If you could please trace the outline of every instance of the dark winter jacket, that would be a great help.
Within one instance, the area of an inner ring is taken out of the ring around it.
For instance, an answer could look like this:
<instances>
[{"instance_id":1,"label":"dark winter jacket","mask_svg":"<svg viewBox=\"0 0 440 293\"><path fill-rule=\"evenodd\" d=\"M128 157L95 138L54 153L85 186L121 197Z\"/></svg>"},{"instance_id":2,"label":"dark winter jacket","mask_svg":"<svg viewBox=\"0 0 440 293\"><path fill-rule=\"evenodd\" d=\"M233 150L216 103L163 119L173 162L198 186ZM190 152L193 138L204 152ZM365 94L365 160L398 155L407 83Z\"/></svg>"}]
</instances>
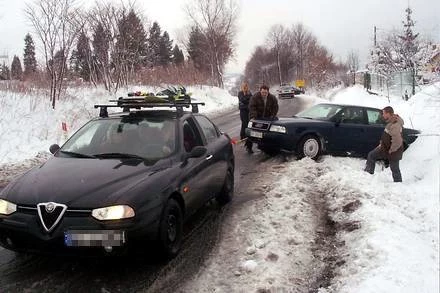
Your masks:
<instances>
[{"instance_id":1,"label":"dark winter jacket","mask_svg":"<svg viewBox=\"0 0 440 293\"><path fill-rule=\"evenodd\" d=\"M238 95L239 103L239 109L242 110L249 110L249 103L251 96L252 98L252 94L250 91L246 93L242 92L244 91L239 91Z\"/></svg>"},{"instance_id":2,"label":"dark winter jacket","mask_svg":"<svg viewBox=\"0 0 440 293\"><path fill-rule=\"evenodd\" d=\"M269 93L267 97L266 106L260 92L258 92L252 96L249 103L250 119L266 118L272 119L276 117L278 112L278 102L275 96Z\"/></svg>"},{"instance_id":3,"label":"dark winter jacket","mask_svg":"<svg viewBox=\"0 0 440 293\"><path fill-rule=\"evenodd\" d=\"M387 154L388 154L389 160L401 160L403 153L403 142L402 131L404 122L402 118L397 115L393 115L389 120L385 128L381 138L379 148Z\"/></svg>"}]
</instances>

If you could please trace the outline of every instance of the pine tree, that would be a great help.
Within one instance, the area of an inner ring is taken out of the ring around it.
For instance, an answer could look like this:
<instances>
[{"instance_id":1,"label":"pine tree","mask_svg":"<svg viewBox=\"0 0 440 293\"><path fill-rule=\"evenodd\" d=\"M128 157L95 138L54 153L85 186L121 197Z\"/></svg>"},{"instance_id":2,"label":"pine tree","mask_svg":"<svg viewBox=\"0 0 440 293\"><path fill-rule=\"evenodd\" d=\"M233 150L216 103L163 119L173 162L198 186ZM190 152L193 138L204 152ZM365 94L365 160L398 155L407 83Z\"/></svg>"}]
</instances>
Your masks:
<instances>
[{"instance_id":1,"label":"pine tree","mask_svg":"<svg viewBox=\"0 0 440 293\"><path fill-rule=\"evenodd\" d=\"M161 34L161 30L160 25L156 22L154 22L149 31L148 46L149 55L148 60L150 64L154 67L160 65L161 61L161 55L160 50L162 39Z\"/></svg>"},{"instance_id":2,"label":"pine tree","mask_svg":"<svg viewBox=\"0 0 440 293\"><path fill-rule=\"evenodd\" d=\"M55 54L53 59L49 60L49 65L52 66L52 65L58 70L62 68L62 67L67 68L67 67L64 56L65 56L63 50L58 50Z\"/></svg>"},{"instance_id":3,"label":"pine tree","mask_svg":"<svg viewBox=\"0 0 440 293\"><path fill-rule=\"evenodd\" d=\"M94 49L94 55L97 61L102 64L106 65L108 64L109 44L109 34L104 28L100 22L94 31L92 44Z\"/></svg>"},{"instance_id":4,"label":"pine tree","mask_svg":"<svg viewBox=\"0 0 440 293\"><path fill-rule=\"evenodd\" d=\"M110 38L110 34L104 27L100 22L94 29L92 44L93 48L93 64L97 70L95 70L95 74L98 81L103 81L107 89L109 88L110 84L109 80L110 70L109 60Z\"/></svg>"},{"instance_id":5,"label":"pine tree","mask_svg":"<svg viewBox=\"0 0 440 293\"><path fill-rule=\"evenodd\" d=\"M119 33L116 44L119 62L131 69L135 69L141 67L145 62L147 55L146 45L147 43L146 33L144 27L136 13L131 9L128 14L121 19L118 25Z\"/></svg>"},{"instance_id":6,"label":"pine tree","mask_svg":"<svg viewBox=\"0 0 440 293\"><path fill-rule=\"evenodd\" d=\"M77 48L72 53L71 59L73 71L78 75L85 81L90 81L91 73L90 62L91 58L91 54L90 41L84 32L82 32L79 37L77 43Z\"/></svg>"},{"instance_id":7,"label":"pine tree","mask_svg":"<svg viewBox=\"0 0 440 293\"><path fill-rule=\"evenodd\" d=\"M172 39L171 41L168 34L165 30L160 40L159 47L159 64L163 66L165 66L171 63L172 57Z\"/></svg>"},{"instance_id":8,"label":"pine tree","mask_svg":"<svg viewBox=\"0 0 440 293\"><path fill-rule=\"evenodd\" d=\"M189 58L194 64L195 68L203 72L209 72L209 61L206 55L207 49L207 42L205 37L198 27L196 27L191 30L189 38L188 50Z\"/></svg>"},{"instance_id":9,"label":"pine tree","mask_svg":"<svg viewBox=\"0 0 440 293\"><path fill-rule=\"evenodd\" d=\"M18 56L14 55L14 57L11 66L11 79L16 80L21 80L23 76L22 65L21 67L21 62Z\"/></svg>"},{"instance_id":10,"label":"pine tree","mask_svg":"<svg viewBox=\"0 0 440 293\"><path fill-rule=\"evenodd\" d=\"M179 65L183 63L184 61L184 56L182 50L180 50L177 44L176 44L173 49L172 53L173 57L172 59L174 64L177 65Z\"/></svg>"},{"instance_id":11,"label":"pine tree","mask_svg":"<svg viewBox=\"0 0 440 293\"><path fill-rule=\"evenodd\" d=\"M0 68L0 80L9 80L10 78L10 72L9 67L5 64L3 63L2 67L1 65Z\"/></svg>"},{"instance_id":12,"label":"pine tree","mask_svg":"<svg viewBox=\"0 0 440 293\"><path fill-rule=\"evenodd\" d=\"M406 14L405 21L402 21L404 27L403 34L392 32L390 34L386 35L384 39L378 42L371 52L371 62L367 66L369 69L388 76L397 71L408 70L415 70L420 63L419 56L420 47L417 38L419 34L415 34L413 31L415 22L412 19L412 10L408 7L405 11Z\"/></svg>"},{"instance_id":13,"label":"pine tree","mask_svg":"<svg viewBox=\"0 0 440 293\"><path fill-rule=\"evenodd\" d=\"M35 55L35 47L34 42L31 35L28 33L25 37L24 41L25 41L24 53L23 57L24 73L24 77L26 78L36 73L37 69L37 63Z\"/></svg>"},{"instance_id":14,"label":"pine tree","mask_svg":"<svg viewBox=\"0 0 440 293\"><path fill-rule=\"evenodd\" d=\"M406 14L406 20L402 22L404 26L404 34L399 36L402 42L401 51L402 49L401 56L402 54L404 65L403 63L404 68L413 68L415 64L413 58L419 50L417 41L418 33L416 34L413 33L413 28L415 24L411 17L412 11L410 7L405 10Z\"/></svg>"}]
</instances>

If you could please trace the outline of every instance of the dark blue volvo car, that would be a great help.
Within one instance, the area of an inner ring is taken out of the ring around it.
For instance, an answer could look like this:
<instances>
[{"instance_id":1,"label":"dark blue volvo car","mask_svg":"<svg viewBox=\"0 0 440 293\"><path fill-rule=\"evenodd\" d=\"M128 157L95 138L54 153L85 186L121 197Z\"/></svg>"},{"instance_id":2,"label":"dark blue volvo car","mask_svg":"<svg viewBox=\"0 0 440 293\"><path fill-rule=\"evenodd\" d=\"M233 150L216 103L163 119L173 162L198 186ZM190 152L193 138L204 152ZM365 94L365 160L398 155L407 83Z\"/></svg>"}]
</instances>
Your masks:
<instances>
[{"instance_id":1,"label":"dark blue volvo car","mask_svg":"<svg viewBox=\"0 0 440 293\"><path fill-rule=\"evenodd\" d=\"M290 118L281 118L274 120L256 120L250 121L246 132L248 139L257 144L262 151L271 155L284 151L296 154L299 158L308 157L315 159L322 154L345 155L366 157L369 151L375 148L378 144L386 123L383 119L381 109L351 105L329 104L318 104ZM404 149L416 140L419 131L413 129L403 128Z\"/></svg>"}]
</instances>

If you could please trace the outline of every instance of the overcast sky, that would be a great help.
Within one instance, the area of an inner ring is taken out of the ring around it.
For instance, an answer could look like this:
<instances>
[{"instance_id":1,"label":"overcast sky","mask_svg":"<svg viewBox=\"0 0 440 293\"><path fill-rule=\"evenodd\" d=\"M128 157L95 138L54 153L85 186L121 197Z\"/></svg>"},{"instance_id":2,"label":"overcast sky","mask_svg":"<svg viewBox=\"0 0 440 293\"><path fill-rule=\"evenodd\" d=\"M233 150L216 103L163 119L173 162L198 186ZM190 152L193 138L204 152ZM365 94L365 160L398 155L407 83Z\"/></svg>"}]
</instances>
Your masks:
<instances>
[{"instance_id":1,"label":"overcast sky","mask_svg":"<svg viewBox=\"0 0 440 293\"><path fill-rule=\"evenodd\" d=\"M306 0L302 1L292 0L239 0L240 6L240 14L238 22L237 46L235 59L227 65L227 72L242 72L246 63L256 46L263 44L270 27L275 24L282 24L288 27L297 22L302 22L334 56L336 60L345 61L348 54L351 50L357 51L362 60L366 60L368 52L373 42L373 28L376 24L378 31L378 37L385 32L395 28L401 30L405 14L405 9L409 4L413 10L413 18L416 22L415 30L420 33L440 43L440 0L434 0ZM26 3L32 2L21 0L0 0L0 55L8 55L11 62L14 54L22 59L24 43L24 37L27 32L33 33L33 29L25 18L23 11ZM190 0L138 0L136 5L142 8L145 15L151 21L158 21L163 30L167 30L173 40L179 40L182 33L182 27L189 22L182 7ZM33 41L37 41L36 35Z\"/></svg>"}]
</instances>

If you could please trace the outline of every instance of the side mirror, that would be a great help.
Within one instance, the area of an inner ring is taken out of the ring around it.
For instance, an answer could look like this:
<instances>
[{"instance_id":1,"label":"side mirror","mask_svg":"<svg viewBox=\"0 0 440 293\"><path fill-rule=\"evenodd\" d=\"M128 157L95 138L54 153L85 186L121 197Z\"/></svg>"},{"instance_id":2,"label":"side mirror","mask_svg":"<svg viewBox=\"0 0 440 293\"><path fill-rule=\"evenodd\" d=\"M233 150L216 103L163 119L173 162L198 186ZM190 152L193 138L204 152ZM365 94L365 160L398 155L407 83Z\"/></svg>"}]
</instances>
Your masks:
<instances>
[{"instance_id":1,"label":"side mirror","mask_svg":"<svg viewBox=\"0 0 440 293\"><path fill-rule=\"evenodd\" d=\"M202 156L207 153L207 148L203 146L196 146L191 150L192 151L188 154L183 155L182 167L188 163L188 159L191 158L197 158Z\"/></svg>"},{"instance_id":2,"label":"side mirror","mask_svg":"<svg viewBox=\"0 0 440 293\"><path fill-rule=\"evenodd\" d=\"M336 125L337 126L341 123L344 117L344 116L343 112L341 115L337 115L332 118L332 123L333 121Z\"/></svg>"},{"instance_id":3,"label":"side mirror","mask_svg":"<svg viewBox=\"0 0 440 293\"><path fill-rule=\"evenodd\" d=\"M197 158L202 156L207 152L207 148L203 146L195 146L191 151L188 157L189 158Z\"/></svg>"},{"instance_id":4,"label":"side mirror","mask_svg":"<svg viewBox=\"0 0 440 293\"><path fill-rule=\"evenodd\" d=\"M61 147L57 144L53 144L49 147L49 151L53 154L55 154L60 148Z\"/></svg>"}]
</instances>

